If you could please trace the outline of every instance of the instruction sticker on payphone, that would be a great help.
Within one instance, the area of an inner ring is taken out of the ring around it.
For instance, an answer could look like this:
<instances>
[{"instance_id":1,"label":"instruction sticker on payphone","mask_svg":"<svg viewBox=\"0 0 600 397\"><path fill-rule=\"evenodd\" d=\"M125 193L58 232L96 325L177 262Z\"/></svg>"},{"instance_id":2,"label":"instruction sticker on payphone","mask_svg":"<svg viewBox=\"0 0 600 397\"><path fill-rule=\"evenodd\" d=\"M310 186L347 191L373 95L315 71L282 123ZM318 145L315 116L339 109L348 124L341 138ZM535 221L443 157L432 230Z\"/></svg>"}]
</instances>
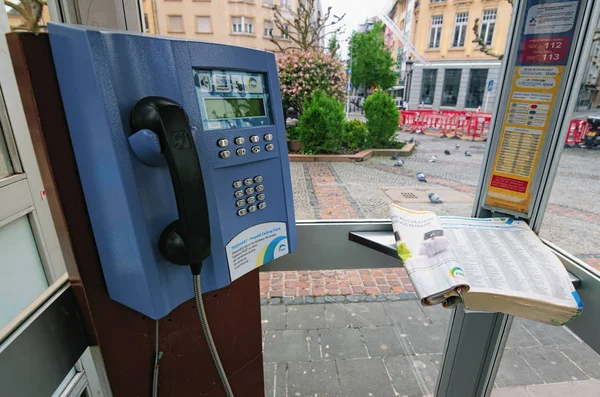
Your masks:
<instances>
[{"instance_id":1,"label":"instruction sticker on payphone","mask_svg":"<svg viewBox=\"0 0 600 397\"><path fill-rule=\"evenodd\" d=\"M155 319L163 317L180 304L194 296L188 269L172 264L191 265L193 274L201 273L202 292L219 289L260 266L296 250L296 237L290 171L278 78L274 54L245 48L132 34L57 24L49 24L50 41L77 164L109 294L111 298Z\"/></svg>"}]
</instances>

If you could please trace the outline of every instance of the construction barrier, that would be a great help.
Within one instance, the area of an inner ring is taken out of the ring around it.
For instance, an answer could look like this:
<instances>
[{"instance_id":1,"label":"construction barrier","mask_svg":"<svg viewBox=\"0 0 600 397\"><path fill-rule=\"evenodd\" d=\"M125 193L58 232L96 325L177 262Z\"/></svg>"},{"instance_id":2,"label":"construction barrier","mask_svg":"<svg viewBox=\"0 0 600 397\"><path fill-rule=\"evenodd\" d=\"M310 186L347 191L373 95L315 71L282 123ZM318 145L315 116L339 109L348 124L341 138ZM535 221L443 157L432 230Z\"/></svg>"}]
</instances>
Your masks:
<instances>
[{"instance_id":1,"label":"construction barrier","mask_svg":"<svg viewBox=\"0 0 600 397\"><path fill-rule=\"evenodd\" d=\"M454 137L470 139L486 139L489 131L491 120L491 114L487 113L482 113L461 111L409 110L407 111L402 111L400 115L400 128L409 130L413 132L433 133L448 137Z\"/></svg>"},{"instance_id":2,"label":"construction barrier","mask_svg":"<svg viewBox=\"0 0 600 397\"><path fill-rule=\"evenodd\" d=\"M490 129L491 119L492 115L488 113L469 112L465 111L407 110L400 113L399 127L412 132L438 134L442 136L476 140L486 140ZM576 145L585 141L585 137L588 132L590 127L586 120L575 119L570 122L569 129L565 143L568 145Z\"/></svg>"}]
</instances>

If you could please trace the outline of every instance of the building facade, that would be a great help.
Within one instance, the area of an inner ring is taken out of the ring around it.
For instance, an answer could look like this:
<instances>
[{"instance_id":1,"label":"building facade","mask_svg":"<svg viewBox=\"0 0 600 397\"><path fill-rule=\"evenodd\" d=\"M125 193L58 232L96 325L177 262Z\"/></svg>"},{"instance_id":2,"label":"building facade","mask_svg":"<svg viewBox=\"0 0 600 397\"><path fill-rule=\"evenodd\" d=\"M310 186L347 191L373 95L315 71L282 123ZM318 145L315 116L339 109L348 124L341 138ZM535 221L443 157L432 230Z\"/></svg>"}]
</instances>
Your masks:
<instances>
[{"instance_id":1,"label":"building facade","mask_svg":"<svg viewBox=\"0 0 600 397\"><path fill-rule=\"evenodd\" d=\"M279 39L286 40L285 32L277 30L274 23L274 17L273 6L279 6L284 17L298 6L298 0L142 0L145 29L147 33L173 36L196 40L241 46L273 51L277 49L276 45L269 41L273 35ZM320 0L316 2L316 7L320 7Z\"/></svg>"},{"instance_id":2,"label":"building facade","mask_svg":"<svg viewBox=\"0 0 600 397\"><path fill-rule=\"evenodd\" d=\"M503 54L506 45L510 23L498 23L502 21L510 21L513 7L506 0L398 0L393 3L390 14L420 55L428 61L429 65L417 61L396 38L391 52L398 57L399 86L410 88L407 97L409 108L458 109L490 111L496 99L498 81L500 74L501 61L480 51L473 29L475 19L479 19L479 35L493 54ZM406 65L407 60L412 63L412 70L408 71Z\"/></svg>"}]
</instances>

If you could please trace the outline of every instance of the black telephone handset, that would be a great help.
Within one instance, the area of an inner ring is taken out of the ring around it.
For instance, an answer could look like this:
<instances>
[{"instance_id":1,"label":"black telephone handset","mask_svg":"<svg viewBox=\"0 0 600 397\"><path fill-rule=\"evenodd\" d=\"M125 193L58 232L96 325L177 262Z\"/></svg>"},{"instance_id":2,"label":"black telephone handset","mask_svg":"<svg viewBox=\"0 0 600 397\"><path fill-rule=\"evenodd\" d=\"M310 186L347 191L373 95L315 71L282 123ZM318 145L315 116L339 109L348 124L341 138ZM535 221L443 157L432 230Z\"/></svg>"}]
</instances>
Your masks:
<instances>
[{"instance_id":1,"label":"black telephone handset","mask_svg":"<svg viewBox=\"0 0 600 397\"><path fill-rule=\"evenodd\" d=\"M137 102L131 113L131 125L133 134L142 129L151 130L158 136L162 153L166 158L171 177L177 205L179 219L168 225L162 233L159 240L159 250L169 262L180 265L190 265L194 274L199 274L202 266L202 261L210 255L210 233L207 202L200 164L187 116L181 105L167 98L150 96L143 98Z\"/></svg>"}]
</instances>

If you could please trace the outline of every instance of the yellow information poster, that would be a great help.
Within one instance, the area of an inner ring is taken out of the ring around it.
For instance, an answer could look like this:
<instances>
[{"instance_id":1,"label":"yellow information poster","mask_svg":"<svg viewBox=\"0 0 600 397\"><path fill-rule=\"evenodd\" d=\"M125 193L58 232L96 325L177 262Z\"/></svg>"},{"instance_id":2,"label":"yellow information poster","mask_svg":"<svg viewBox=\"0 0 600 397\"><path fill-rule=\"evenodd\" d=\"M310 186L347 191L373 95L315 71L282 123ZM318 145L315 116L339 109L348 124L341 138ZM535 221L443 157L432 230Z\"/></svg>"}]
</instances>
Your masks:
<instances>
[{"instance_id":1,"label":"yellow information poster","mask_svg":"<svg viewBox=\"0 0 600 397\"><path fill-rule=\"evenodd\" d=\"M506 209L522 213L527 213L531 197L530 188L548 126L552 106L555 101L564 66L521 66L517 67L513 82L507 112L502 126L501 137L496 155L492 176L490 182L486 204L493 207Z\"/></svg>"},{"instance_id":2,"label":"yellow information poster","mask_svg":"<svg viewBox=\"0 0 600 397\"><path fill-rule=\"evenodd\" d=\"M502 124L493 166L488 182L485 206L492 209L508 210L529 216L532 198L539 188L536 172L542 153L542 147L548 131L554 103L558 98L562 78L568 61L575 29L575 24L580 7L579 0L527 0L527 9L524 18L508 102Z\"/></svg>"}]
</instances>

